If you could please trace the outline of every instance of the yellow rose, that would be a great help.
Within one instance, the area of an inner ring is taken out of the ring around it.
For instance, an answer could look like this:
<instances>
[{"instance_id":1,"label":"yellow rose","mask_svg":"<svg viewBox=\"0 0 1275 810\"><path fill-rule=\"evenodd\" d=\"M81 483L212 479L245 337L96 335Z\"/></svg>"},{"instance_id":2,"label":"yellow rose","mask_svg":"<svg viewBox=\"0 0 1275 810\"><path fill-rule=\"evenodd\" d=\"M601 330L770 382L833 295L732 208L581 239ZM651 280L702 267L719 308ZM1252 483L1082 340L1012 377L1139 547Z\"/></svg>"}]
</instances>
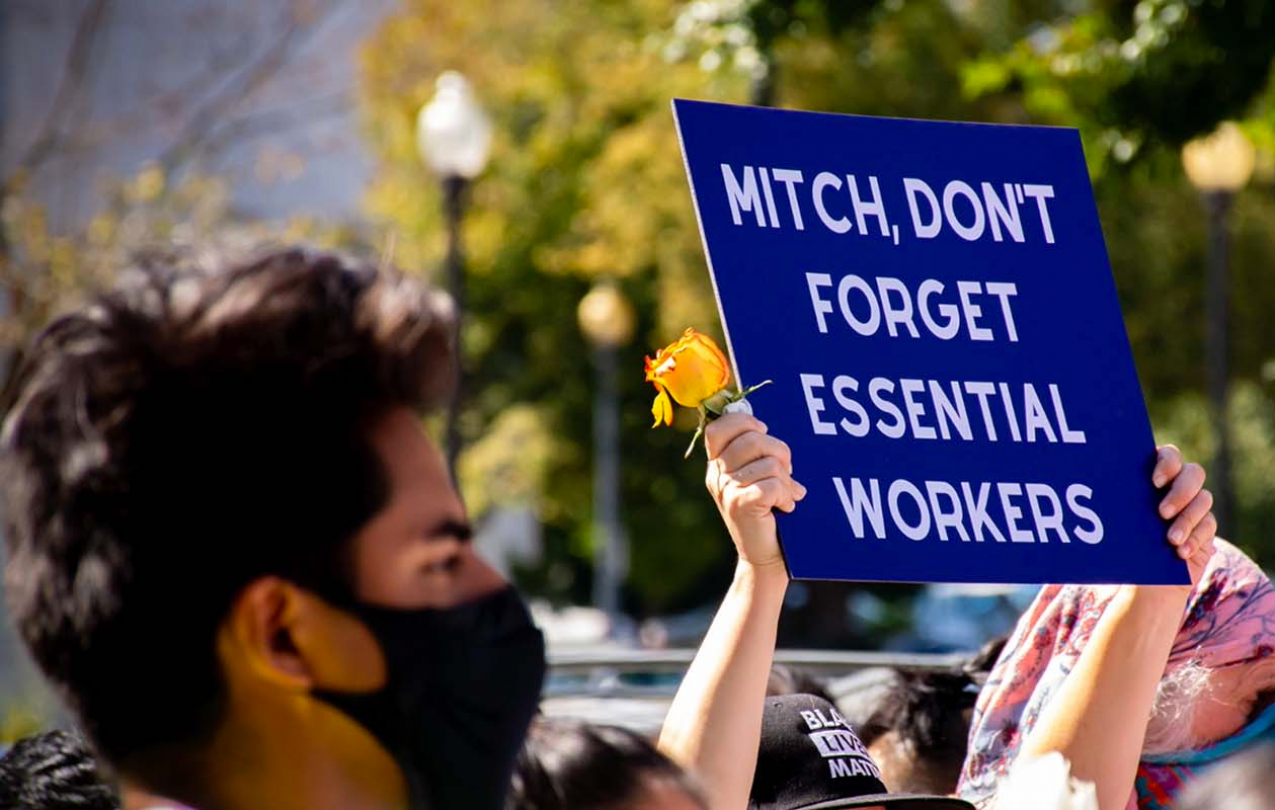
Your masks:
<instances>
[{"instance_id":1,"label":"yellow rose","mask_svg":"<svg viewBox=\"0 0 1275 810\"><path fill-rule=\"evenodd\" d=\"M658 391L651 411L655 419L653 427L660 424L671 425L673 417L672 399L685 407L698 408L704 400L725 389L731 378L729 366L723 353L711 338L689 327L677 341L659 350L655 358L645 357L646 381L651 382Z\"/></svg>"}]
</instances>

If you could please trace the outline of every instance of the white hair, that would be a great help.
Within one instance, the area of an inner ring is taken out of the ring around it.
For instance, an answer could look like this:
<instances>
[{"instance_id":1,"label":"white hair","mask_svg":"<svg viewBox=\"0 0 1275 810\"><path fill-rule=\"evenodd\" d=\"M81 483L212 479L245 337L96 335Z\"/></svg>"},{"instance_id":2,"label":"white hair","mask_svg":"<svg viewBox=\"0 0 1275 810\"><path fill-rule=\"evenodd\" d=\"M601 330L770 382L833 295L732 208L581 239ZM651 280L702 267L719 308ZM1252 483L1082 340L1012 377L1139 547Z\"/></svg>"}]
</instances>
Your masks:
<instances>
[{"instance_id":1,"label":"white hair","mask_svg":"<svg viewBox=\"0 0 1275 810\"><path fill-rule=\"evenodd\" d=\"M1214 670L1196 660L1192 660L1163 677L1158 686L1144 741L1143 751L1147 753L1164 753L1194 748L1199 743L1194 734L1195 719L1201 706L1215 696L1217 690L1213 678Z\"/></svg>"}]
</instances>

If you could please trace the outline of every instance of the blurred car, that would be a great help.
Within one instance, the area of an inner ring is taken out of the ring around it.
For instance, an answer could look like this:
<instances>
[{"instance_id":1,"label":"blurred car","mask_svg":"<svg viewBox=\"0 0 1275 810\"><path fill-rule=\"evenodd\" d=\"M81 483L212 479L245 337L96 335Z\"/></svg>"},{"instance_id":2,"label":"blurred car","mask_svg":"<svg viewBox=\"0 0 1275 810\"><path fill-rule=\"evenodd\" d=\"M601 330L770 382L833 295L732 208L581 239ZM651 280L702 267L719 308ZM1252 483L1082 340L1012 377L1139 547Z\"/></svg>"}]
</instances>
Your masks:
<instances>
[{"instance_id":1,"label":"blurred car","mask_svg":"<svg viewBox=\"0 0 1275 810\"><path fill-rule=\"evenodd\" d=\"M975 651L991 638L1009 633L1038 592L1040 586L1010 585L978 585L934 584L922 590L912 607L912 626L909 632L893 637L886 645L886 649L925 652Z\"/></svg>"}]
</instances>

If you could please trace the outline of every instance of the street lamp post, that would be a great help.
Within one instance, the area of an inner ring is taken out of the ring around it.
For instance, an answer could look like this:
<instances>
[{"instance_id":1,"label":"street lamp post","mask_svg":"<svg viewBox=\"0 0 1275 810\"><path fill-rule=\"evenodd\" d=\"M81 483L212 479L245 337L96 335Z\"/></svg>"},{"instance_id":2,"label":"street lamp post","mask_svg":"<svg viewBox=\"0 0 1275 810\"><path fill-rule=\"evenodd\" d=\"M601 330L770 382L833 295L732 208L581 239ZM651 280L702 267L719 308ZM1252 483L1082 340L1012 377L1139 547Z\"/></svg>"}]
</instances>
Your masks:
<instances>
[{"instance_id":1,"label":"street lamp post","mask_svg":"<svg viewBox=\"0 0 1275 810\"><path fill-rule=\"evenodd\" d=\"M1211 489L1215 497L1214 512L1222 531L1233 531L1230 521L1233 502L1231 478L1230 437L1227 423L1229 363L1229 241L1228 216L1235 194L1247 184L1254 168L1255 150L1240 128L1232 122L1223 122L1211 135L1188 142L1182 150L1183 165L1189 180L1203 195L1208 215L1209 255L1205 298L1207 387L1216 446L1211 473Z\"/></svg>"},{"instance_id":2,"label":"street lamp post","mask_svg":"<svg viewBox=\"0 0 1275 810\"><path fill-rule=\"evenodd\" d=\"M616 386L616 349L632 340L635 320L631 305L612 282L597 283L581 300L577 312L580 328L593 347L597 379L594 403L594 457L593 512L594 566L593 605L613 619L619 615L621 586L628 569L628 543L620 517L620 495L619 404Z\"/></svg>"},{"instance_id":3,"label":"street lamp post","mask_svg":"<svg viewBox=\"0 0 1275 810\"><path fill-rule=\"evenodd\" d=\"M456 374L456 383L448 405L445 433L445 450L449 468L455 476L455 466L460 447L458 421L465 389L465 377L462 364L461 329L465 306L464 259L461 240L461 227L469 182L483 171L488 160L493 132L491 121L479 104L468 81L459 72L447 71L438 78L435 96L421 108L417 121L417 145L421 159L441 181L447 227L446 284L455 306L456 313L453 340L453 357Z\"/></svg>"}]
</instances>

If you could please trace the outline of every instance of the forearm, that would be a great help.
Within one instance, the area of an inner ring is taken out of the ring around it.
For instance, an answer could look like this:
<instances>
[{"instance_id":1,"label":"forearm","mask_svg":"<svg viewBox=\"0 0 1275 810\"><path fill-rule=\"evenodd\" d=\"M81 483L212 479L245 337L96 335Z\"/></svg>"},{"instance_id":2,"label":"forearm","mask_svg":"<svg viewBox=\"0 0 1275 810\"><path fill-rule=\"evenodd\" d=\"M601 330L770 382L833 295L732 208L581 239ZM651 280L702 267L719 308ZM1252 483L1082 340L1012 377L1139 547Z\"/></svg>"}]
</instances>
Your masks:
<instances>
[{"instance_id":1,"label":"forearm","mask_svg":"<svg viewBox=\"0 0 1275 810\"><path fill-rule=\"evenodd\" d=\"M660 735L659 748L679 765L694 772L703 782L712 810L741 810L746 807L758 753L766 687L773 659L778 621L789 578L782 564L756 567L741 560L731 586L672 703Z\"/></svg>"},{"instance_id":2,"label":"forearm","mask_svg":"<svg viewBox=\"0 0 1275 810\"><path fill-rule=\"evenodd\" d=\"M1079 659L1024 742L1018 757L1028 758L1058 751L1070 761L1073 776L1096 783L1100 810L1122 810L1130 796L1156 690L1180 624L1186 597L1186 589L1125 587L1116 596L1104 612Z\"/></svg>"}]
</instances>

